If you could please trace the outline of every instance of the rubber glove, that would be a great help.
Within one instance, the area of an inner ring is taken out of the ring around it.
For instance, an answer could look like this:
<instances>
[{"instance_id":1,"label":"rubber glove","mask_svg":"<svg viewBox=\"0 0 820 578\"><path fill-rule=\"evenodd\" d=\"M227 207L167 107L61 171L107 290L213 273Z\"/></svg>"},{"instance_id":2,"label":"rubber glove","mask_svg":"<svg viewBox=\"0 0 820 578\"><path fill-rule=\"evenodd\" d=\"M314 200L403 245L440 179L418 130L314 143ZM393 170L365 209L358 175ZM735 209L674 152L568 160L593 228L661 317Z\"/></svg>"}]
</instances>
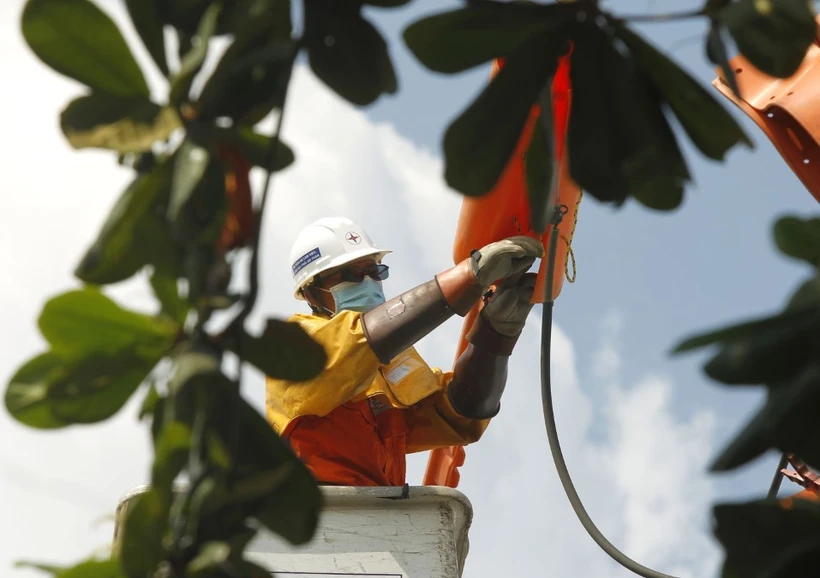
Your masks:
<instances>
[{"instance_id":1,"label":"rubber glove","mask_svg":"<svg viewBox=\"0 0 820 578\"><path fill-rule=\"evenodd\" d=\"M533 305L530 301L535 287L537 274L533 273L527 273L522 275L507 278L499 285L489 301L482 311L491 325L497 332L507 336L514 337L518 336L522 330Z\"/></svg>"},{"instance_id":2,"label":"rubber glove","mask_svg":"<svg viewBox=\"0 0 820 578\"><path fill-rule=\"evenodd\" d=\"M498 281L521 274L529 269L537 257L542 257L544 252L541 243L536 239L525 236L517 236L489 244L479 250L473 251L471 255L472 259L473 270L479 283L484 286L488 287Z\"/></svg>"}]
</instances>

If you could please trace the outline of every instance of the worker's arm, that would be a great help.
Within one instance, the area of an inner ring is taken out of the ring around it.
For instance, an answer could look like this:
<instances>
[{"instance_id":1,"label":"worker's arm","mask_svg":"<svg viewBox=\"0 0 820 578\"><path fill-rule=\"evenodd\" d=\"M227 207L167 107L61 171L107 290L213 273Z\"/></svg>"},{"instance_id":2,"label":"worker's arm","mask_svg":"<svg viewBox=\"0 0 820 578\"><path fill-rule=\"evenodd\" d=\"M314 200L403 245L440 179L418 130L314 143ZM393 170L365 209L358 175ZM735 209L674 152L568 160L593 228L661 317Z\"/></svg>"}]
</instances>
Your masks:
<instances>
[{"instance_id":1,"label":"worker's arm","mask_svg":"<svg viewBox=\"0 0 820 578\"><path fill-rule=\"evenodd\" d=\"M536 279L535 274L527 274L516 278L511 278L502 283L491 300L482 310L467 336L468 346L457 361L452 373L437 373L446 388L411 408L408 420L408 451L413 452L453 445L466 445L479 440L492 418L500 411L500 402L506 383L509 358L520 335L532 306L530 302Z\"/></svg>"},{"instance_id":2,"label":"worker's arm","mask_svg":"<svg viewBox=\"0 0 820 578\"><path fill-rule=\"evenodd\" d=\"M363 314L362 323L367 340L381 361L386 365L397 355L413 345L454 314L465 316L478 301L489 286L499 280L520 276L534 263L535 258L543 255L543 247L536 239L520 236L489 244L452 268L436 275L434 279L410 290Z\"/></svg>"},{"instance_id":3,"label":"worker's arm","mask_svg":"<svg viewBox=\"0 0 820 578\"><path fill-rule=\"evenodd\" d=\"M300 324L312 338L324 348L327 358L324 371L312 380L295 382L267 377L268 405L288 418L309 414L322 416L365 391L373 381L381 364L367 340L363 330L360 313L344 310L330 319L308 318L300 320Z\"/></svg>"}]
</instances>

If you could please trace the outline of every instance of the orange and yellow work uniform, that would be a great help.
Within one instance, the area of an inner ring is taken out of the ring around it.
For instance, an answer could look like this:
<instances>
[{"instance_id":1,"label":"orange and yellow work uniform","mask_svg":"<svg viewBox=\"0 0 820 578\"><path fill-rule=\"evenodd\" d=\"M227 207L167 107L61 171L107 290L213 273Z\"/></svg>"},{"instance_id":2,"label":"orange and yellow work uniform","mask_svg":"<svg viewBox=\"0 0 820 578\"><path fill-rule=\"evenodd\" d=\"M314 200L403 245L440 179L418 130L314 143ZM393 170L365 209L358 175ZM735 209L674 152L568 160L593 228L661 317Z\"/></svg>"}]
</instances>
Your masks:
<instances>
[{"instance_id":1,"label":"orange and yellow work uniform","mask_svg":"<svg viewBox=\"0 0 820 578\"><path fill-rule=\"evenodd\" d=\"M445 391L454 374L429 367L413 347L401 353L387 365L383 365L371 348L363 331L360 313L344 310L330 319L314 315L295 314L290 320L298 322L326 351L327 363L324 371L311 381L297 382L266 378L266 417L278 434L288 441L295 452L310 469L320 483L359 486L398 486L405 484L406 454L454 445L466 445L480 439L490 420L474 420L459 415L449 402Z\"/></svg>"}]
</instances>

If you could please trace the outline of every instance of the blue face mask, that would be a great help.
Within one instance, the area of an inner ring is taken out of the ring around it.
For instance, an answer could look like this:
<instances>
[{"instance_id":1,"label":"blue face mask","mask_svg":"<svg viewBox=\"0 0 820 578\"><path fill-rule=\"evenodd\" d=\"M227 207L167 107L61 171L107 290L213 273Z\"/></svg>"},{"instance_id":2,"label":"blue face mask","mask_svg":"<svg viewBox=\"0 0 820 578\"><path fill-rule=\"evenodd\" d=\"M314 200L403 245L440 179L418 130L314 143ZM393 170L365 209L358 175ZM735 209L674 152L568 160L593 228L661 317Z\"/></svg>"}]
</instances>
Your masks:
<instances>
[{"instance_id":1,"label":"blue face mask","mask_svg":"<svg viewBox=\"0 0 820 578\"><path fill-rule=\"evenodd\" d=\"M347 310L351 310L364 313L385 302L385 297L383 292L381 283L374 280L366 276L361 282L350 282L342 283L334 287L330 290L334 298L336 311Z\"/></svg>"}]
</instances>

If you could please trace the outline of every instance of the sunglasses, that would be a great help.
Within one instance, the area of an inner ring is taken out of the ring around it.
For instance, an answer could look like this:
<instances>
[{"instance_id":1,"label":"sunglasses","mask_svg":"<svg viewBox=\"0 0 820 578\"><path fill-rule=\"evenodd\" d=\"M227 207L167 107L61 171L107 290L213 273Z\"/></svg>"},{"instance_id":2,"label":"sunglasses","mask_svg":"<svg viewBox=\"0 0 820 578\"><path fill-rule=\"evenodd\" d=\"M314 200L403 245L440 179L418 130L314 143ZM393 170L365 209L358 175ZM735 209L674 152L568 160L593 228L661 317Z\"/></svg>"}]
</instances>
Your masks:
<instances>
[{"instance_id":1,"label":"sunglasses","mask_svg":"<svg viewBox=\"0 0 820 578\"><path fill-rule=\"evenodd\" d=\"M342 269L337 273L342 281L349 282L362 282L367 275L375 280L383 281L389 277L389 266L382 264L375 264L364 267L350 268Z\"/></svg>"}]
</instances>

